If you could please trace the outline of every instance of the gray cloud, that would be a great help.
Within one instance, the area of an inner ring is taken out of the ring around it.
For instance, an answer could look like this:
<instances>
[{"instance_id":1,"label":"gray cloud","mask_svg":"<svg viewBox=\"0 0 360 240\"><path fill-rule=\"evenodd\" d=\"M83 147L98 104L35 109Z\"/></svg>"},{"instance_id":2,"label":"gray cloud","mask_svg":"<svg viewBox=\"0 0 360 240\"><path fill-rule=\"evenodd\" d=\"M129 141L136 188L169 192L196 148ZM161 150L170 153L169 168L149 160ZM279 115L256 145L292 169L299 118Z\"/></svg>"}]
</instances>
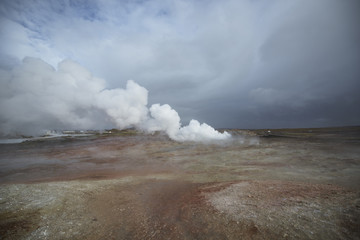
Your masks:
<instances>
[{"instance_id":1,"label":"gray cloud","mask_svg":"<svg viewBox=\"0 0 360 240\"><path fill-rule=\"evenodd\" d=\"M20 63L25 56L38 57L56 67L58 62L67 58L73 59L97 76L106 80L105 85L108 89L122 87L128 79L133 79L149 90L149 103L168 103L177 110L184 121L196 118L218 127L236 127L245 128L326 126L331 125L355 125L360 123L359 103L360 55L359 4L357 0L277 1L152 1L85 1L81 3L77 1L1 1L0 63L6 68Z\"/></svg>"}]
</instances>

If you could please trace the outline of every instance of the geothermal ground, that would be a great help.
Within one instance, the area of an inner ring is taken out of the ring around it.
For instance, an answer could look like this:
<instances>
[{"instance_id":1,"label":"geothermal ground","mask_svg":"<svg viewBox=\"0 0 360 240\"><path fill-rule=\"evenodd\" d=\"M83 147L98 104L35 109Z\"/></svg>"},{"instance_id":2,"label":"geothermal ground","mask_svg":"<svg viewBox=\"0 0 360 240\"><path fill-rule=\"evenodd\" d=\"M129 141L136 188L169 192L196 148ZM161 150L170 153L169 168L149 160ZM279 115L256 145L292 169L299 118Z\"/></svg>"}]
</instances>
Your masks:
<instances>
[{"instance_id":1,"label":"geothermal ground","mask_svg":"<svg viewBox=\"0 0 360 240\"><path fill-rule=\"evenodd\" d=\"M0 239L360 239L360 127L345 128L276 130L270 132L258 130L254 131L231 130L232 140L219 143L174 142L162 134L146 135L131 130L101 134L33 140L14 144L0 144Z\"/></svg>"}]
</instances>

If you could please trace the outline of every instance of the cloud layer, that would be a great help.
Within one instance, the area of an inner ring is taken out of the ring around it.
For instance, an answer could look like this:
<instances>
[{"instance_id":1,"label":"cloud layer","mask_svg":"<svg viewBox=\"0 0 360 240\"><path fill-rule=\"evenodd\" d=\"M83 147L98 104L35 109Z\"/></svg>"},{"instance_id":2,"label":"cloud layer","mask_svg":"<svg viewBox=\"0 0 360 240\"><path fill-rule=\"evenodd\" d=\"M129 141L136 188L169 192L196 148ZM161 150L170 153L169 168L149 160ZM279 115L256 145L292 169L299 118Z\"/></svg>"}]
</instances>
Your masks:
<instances>
[{"instance_id":1,"label":"cloud layer","mask_svg":"<svg viewBox=\"0 0 360 240\"><path fill-rule=\"evenodd\" d=\"M172 1L72 1L38 1L10 0L0 2L0 65L4 70L14 65L20 65L23 58L29 56L41 58L55 67L62 59L73 59L106 81L102 84L109 89L121 88L128 79L134 79L151 92L149 103L168 103L179 111L185 122L194 117L218 127L231 127L248 128L325 126L332 125L355 125L360 123L359 96L360 80L360 36L359 17L360 3L356 0L328 0L306 1L301 0L249 1L226 0L222 1L192 1L188 0Z\"/></svg>"}]
</instances>

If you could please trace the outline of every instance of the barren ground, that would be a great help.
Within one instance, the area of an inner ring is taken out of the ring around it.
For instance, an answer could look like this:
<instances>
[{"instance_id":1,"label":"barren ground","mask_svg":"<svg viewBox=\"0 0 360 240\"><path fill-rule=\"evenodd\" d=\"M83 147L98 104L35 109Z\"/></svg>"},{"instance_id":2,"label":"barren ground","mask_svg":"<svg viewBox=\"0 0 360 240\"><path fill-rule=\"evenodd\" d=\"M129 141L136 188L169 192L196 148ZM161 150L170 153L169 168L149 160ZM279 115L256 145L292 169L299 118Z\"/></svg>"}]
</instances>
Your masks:
<instances>
[{"instance_id":1,"label":"barren ground","mask_svg":"<svg viewBox=\"0 0 360 240\"><path fill-rule=\"evenodd\" d=\"M0 144L0 239L360 239L360 127L345 128L273 130L269 133L261 130L251 131L232 130L233 140L223 143L180 143L172 141L160 134L145 135L128 131L82 137L72 137L30 141L17 144Z\"/></svg>"}]
</instances>

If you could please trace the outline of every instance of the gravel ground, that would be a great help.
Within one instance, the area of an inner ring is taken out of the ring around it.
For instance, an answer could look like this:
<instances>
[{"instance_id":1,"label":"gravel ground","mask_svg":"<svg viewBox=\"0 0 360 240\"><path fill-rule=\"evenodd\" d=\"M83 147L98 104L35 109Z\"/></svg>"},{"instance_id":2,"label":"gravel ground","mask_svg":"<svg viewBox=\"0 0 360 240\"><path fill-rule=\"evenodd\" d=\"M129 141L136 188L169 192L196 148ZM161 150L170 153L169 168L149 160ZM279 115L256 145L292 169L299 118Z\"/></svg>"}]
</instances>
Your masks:
<instances>
[{"instance_id":1,"label":"gravel ground","mask_svg":"<svg viewBox=\"0 0 360 240\"><path fill-rule=\"evenodd\" d=\"M259 131L232 131L233 141L221 144L213 143L201 144L172 142L162 135L103 135L81 138L54 139L13 144L0 145L0 239L360 239L360 147L359 129L291 130L274 131L270 134Z\"/></svg>"}]
</instances>

